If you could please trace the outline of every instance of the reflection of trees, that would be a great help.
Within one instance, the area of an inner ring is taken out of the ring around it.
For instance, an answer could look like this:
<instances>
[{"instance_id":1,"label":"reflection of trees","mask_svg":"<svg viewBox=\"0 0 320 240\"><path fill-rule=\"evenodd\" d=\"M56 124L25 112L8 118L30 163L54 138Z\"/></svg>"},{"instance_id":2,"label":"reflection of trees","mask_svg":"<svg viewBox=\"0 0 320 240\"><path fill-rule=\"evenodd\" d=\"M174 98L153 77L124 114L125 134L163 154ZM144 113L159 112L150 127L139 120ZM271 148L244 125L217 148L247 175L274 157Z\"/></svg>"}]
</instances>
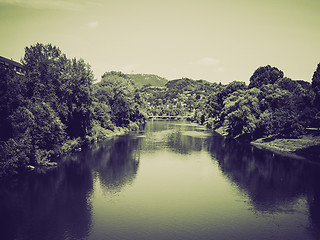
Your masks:
<instances>
[{"instance_id":1,"label":"reflection of trees","mask_svg":"<svg viewBox=\"0 0 320 240\"><path fill-rule=\"evenodd\" d=\"M178 121L150 121L146 126L145 131L146 137L143 142L143 149L150 150L154 150L166 148L174 149L174 151L183 154L187 154L193 151L201 151L203 147L206 140L206 136L201 136L201 134L195 134L195 136L185 134L187 130L187 132L197 132L196 126L185 124L187 125L181 124L180 126ZM200 130L197 131L200 132Z\"/></svg>"},{"instance_id":2,"label":"reflection of trees","mask_svg":"<svg viewBox=\"0 0 320 240\"><path fill-rule=\"evenodd\" d=\"M128 136L124 136L117 139L112 140L108 142L107 146L102 146L94 151L92 152L91 159L94 165L95 170L99 174L99 178L102 185L109 191L114 191L119 192L126 184L131 184L135 177L138 169L140 156L137 150L140 139L135 138L135 139Z\"/></svg>"},{"instance_id":3,"label":"reflection of trees","mask_svg":"<svg viewBox=\"0 0 320 240\"><path fill-rule=\"evenodd\" d=\"M92 191L92 178L90 169L73 162L44 175L32 176L26 176L19 180L14 184L3 183L1 187L0 204L0 221L1 229L0 234L2 239L84 239L87 235L90 229L91 223L91 218L90 205L87 201Z\"/></svg>"},{"instance_id":4,"label":"reflection of trees","mask_svg":"<svg viewBox=\"0 0 320 240\"><path fill-rule=\"evenodd\" d=\"M309 214L311 221L311 227L317 231L317 236L320 237L320 187L318 184L320 181L320 169L318 165L309 163L305 161L277 155L270 152L257 149L249 145L239 143L233 140L228 140L219 136L213 136L209 142L208 147L214 158L218 160L220 167L225 174L242 189L246 191L251 199L256 209L264 211L279 211L284 204L297 199L302 196L307 196L310 211Z\"/></svg>"},{"instance_id":5,"label":"reflection of trees","mask_svg":"<svg viewBox=\"0 0 320 240\"><path fill-rule=\"evenodd\" d=\"M169 146L174 149L175 152L178 152L183 154L187 154L193 151L201 151L203 147L205 139L197 137L185 135L183 132L179 131L174 133L173 133L169 136L168 137L168 146Z\"/></svg>"},{"instance_id":6,"label":"reflection of trees","mask_svg":"<svg viewBox=\"0 0 320 240\"><path fill-rule=\"evenodd\" d=\"M309 195L308 201L309 205L309 209L310 227L316 239L320 239L320 185L315 182L314 183L313 190L312 194Z\"/></svg>"},{"instance_id":7,"label":"reflection of trees","mask_svg":"<svg viewBox=\"0 0 320 240\"><path fill-rule=\"evenodd\" d=\"M131 183L135 177L138 168L139 160L139 156L135 150L138 149L139 139L133 139L128 136L115 139L90 147L81 152L69 156L60 167L44 175L30 176L26 176L19 180L14 184L3 183L0 187L0 229L0 233L1 239L85 239L89 233L91 225L90 195L93 187L92 173L91 169L95 169L99 177L103 187L109 191L119 191L126 185Z\"/></svg>"}]
</instances>

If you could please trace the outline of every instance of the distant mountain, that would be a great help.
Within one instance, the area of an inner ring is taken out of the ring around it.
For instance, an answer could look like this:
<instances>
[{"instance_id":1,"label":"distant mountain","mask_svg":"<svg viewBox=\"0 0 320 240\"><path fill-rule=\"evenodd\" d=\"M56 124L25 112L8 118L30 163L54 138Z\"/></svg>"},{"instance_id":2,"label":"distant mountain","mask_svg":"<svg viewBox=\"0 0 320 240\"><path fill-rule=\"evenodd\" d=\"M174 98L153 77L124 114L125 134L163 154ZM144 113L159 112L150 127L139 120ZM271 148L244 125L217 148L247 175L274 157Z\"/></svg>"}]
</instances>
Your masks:
<instances>
[{"instance_id":1,"label":"distant mountain","mask_svg":"<svg viewBox=\"0 0 320 240\"><path fill-rule=\"evenodd\" d=\"M203 91L209 88L212 88L216 86L218 84L214 83L211 83L205 80L194 80L187 78L183 78L181 79L177 79L168 81L166 85L167 88L172 91Z\"/></svg>"},{"instance_id":2,"label":"distant mountain","mask_svg":"<svg viewBox=\"0 0 320 240\"><path fill-rule=\"evenodd\" d=\"M124 78L129 80L133 82L138 88L147 87L156 87L167 88L167 90L172 91L180 92L189 91L193 92L198 91L206 91L212 89L216 87L217 83L212 83L205 80L195 80L188 78L184 78L172 80L167 80L167 79L154 74L125 74L121 72L112 71L110 72L106 72L102 77L111 76L116 76Z\"/></svg>"},{"instance_id":3,"label":"distant mountain","mask_svg":"<svg viewBox=\"0 0 320 240\"><path fill-rule=\"evenodd\" d=\"M142 88L140 87L149 86L165 87L166 83L168 82L168 80L162 77L152 74L126 74L127 78L128 78L133 81L136 86Z\"/></svg>"}]
</instances>

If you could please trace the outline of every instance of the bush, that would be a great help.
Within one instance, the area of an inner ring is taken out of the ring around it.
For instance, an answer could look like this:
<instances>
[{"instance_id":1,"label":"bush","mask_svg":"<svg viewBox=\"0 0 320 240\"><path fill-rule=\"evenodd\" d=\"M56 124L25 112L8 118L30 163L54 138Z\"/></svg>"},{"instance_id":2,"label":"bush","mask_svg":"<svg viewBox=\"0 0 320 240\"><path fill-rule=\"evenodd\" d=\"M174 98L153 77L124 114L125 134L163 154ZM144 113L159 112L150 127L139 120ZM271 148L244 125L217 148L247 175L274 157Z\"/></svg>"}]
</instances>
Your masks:
<instances>
[{"instance_id":1,"label":"bush","mask_svg":"<svg viewBox=\"0 0 320 240\"><path fill-rule=\"evenodd\" d=\"M128 128L130 129L128 130L134 131L138 131L139 129L139 127L137 123L135 122L130 122Z\"/></svg>"},{"instance_id":2,"label":"bush","mask_svg":"<svg viewBox=\"0 0 320 240\"><path fill-rule=\"evenodd\" d=\"M24 135L27 137L18 139L12 139L12 138L5 142L2 142L0 149L0 176L4 175L8 175L15 174L17 173L19 169L24 168L28 165L30 161L31 149L32 145L31 144L31 140L30 135Z\"/></svg>"}]
</instances>

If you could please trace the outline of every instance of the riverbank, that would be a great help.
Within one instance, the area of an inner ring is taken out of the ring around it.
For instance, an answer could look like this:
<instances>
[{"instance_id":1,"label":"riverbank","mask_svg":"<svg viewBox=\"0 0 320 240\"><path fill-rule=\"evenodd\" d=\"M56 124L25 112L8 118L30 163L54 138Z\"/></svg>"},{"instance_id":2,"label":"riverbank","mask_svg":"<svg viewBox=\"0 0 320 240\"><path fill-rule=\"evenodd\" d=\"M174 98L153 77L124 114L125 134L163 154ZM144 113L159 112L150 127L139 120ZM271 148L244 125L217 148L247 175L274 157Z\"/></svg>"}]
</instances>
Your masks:
<instances>
[{"instance_id":1,"label":"riverbank","mask_svg":"<svg viewBox=\"0 0 320 240\"><path fill-rule=\"evenodd\" d=\"M308 159L314 161L320 162L320 134L317 130L315 132L304 135L299 138L295 139L289 139L269 137L257 139L257 140L250 142L250 144L260 149L268 150L278 154L295 158ZM227 136L226 127L220 127L214 131L225 137Z\"/></svg>"},{"instance_id":2,"label":"riverbank","mask_svg":"<svg viewBox=\"0 0 320 240\"><path fill-rule=\"evenodd\" d=\"M253 145L272 150L288 152L293 152L318 145L320 145L320 136L306 135L305 135L300 138L296 139L274 139L264 138L258 139L250 143Z\"/></svg>"},{"instance_id":3,"label":"riverbank","mask_svg":"<svg viewBox=\"0 0 320 240\"><path fill-rule=\"evenodd\" d=\"M258 139L250 143L254 146L261 149L265 149L283 155L288 155L294 157L304 158L315 161L320 161L320 138L319 134L308 134L304 135L297 139L286 139L278 138L280 139L264 138Z\"/></svg>"},{"instance_id":4,"label":"riverbank","mask_svg":"<svg viewBox=\"0 0 320 240\"><path fill-rule=\"evenodd\" d=\"M40 162L38 160L36 166L31 165L27 165L26 168L29 171L35 171L39 173L44 173L59 166L59 160L75 152L81 151L83 147L88 145L95 144L102 141L109 139L113 137L127 134L131 131L137 131L145 123L143 122L130 122L127 127L116 127L112 130L104 128L97 124L92 128L92 132L83 139L79 138L67 140L57 149L55 153L52 153L53 159L47 158Z\"/></svg>"},{"instance_id":5,"label":"riverbank","mask_svg":"<svg viewBox=\"0 0 320 240\"><path fill-rule=\"evenodd\" d=\"M129 132L131 129L124 127L116 127L112 130L103 128L104 127L99 126L95 126L93 129L93 131L92 136L87 136L86 139L88 143L96 143L119 135L123 135Z\"/></svg>"}]
</instances>

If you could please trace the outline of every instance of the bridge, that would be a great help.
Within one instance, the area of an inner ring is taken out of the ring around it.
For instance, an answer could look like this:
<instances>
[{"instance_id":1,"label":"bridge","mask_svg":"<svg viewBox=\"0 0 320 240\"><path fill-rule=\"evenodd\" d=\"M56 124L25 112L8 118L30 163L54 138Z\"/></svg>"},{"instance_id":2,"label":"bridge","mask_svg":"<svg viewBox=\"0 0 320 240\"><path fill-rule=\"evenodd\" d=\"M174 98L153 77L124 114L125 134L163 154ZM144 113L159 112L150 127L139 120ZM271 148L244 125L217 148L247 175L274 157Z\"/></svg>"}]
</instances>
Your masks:
<instances>
[{"instance_id":1,"label":"bridge","mask_svg":"<svg viewBox=\"0 0 320 240\"><path fill-rule=\"evenodd\" d=\"M166 115L162 116L148 116L148 119L162 119L177 120L183 119L186 120L191 120L191 116L171 116Z\"/></svg>"}]
</instances>

